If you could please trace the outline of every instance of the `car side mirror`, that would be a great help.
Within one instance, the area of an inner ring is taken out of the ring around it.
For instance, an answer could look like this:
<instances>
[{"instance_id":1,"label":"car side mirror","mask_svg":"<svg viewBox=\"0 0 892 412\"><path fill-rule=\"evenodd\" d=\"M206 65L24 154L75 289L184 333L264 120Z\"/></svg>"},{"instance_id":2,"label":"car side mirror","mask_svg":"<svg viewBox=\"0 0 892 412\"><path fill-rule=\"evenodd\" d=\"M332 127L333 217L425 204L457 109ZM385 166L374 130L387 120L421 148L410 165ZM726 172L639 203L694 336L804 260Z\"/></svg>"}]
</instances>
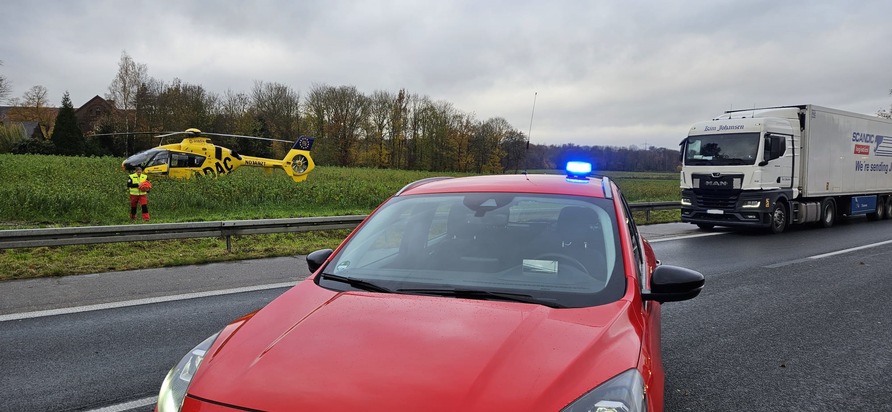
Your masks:
<instances>
[{"instance_id":1,"label":"car side mirror","mask_svg":"<svg viewBox=\"0 0 892 412\"><path fill-rule=\"evenodd\" d=\"M308 268L311 273L315 273L333 253L333 249L322 249L310 253L306 257Z\"/></svg>"},{"instance_id":2,"label":"car side mirror","mask_svg":"<svg viewBox=\"0 0 892 412\"><path fill-rule=\"evenodd\" d=\"M667 302L688 300L697 296L701 291L705 282L704 276L699 272L681 267L666 265L660 265L653 271L651 281L651 290L641 294L643 299L655 301L662 303Z\"/></svg>"}]
</instances>

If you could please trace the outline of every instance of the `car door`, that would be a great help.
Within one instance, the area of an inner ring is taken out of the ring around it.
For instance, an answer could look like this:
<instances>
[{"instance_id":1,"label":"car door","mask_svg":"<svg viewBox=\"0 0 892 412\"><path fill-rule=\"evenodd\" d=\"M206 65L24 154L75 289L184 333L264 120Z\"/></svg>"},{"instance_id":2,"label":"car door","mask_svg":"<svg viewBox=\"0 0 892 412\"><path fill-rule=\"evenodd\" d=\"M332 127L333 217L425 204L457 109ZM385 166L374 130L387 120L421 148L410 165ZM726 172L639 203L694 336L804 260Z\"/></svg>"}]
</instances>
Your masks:
<instances>
[{"instance_id":1,"label":"car door","mask_svg":"<svg viewBox=\"0 0 892 412\"><path fill-rule=\"evenodd\" d=\"M664 375L661 356L661 309L660 304L654 301L644 301L640 299L635 300L641 304L639 314L643 325L642 348L642 356L644 364L642 370L647 387L653 389L648 392L649 404L662 405L662 398L664 382ZM632 250L637 278L637 286L639 293L649 289L651 275L657 264L653 251L645 239L641 237L628 204L620 192L619 194L623 207L624 221Z\"/></svg>"}]
</instances>

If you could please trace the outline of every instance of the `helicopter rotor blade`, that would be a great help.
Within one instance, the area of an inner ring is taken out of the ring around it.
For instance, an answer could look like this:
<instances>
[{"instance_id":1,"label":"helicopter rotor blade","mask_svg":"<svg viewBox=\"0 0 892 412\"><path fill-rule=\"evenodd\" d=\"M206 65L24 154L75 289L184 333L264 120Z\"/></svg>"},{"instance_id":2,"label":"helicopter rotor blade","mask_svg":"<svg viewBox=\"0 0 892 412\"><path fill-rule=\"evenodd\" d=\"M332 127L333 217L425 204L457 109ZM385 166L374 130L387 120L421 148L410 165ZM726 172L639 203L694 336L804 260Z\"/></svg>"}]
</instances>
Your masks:
<instances>
[{"instance_id":1,"label":"helicopter rotor blade","mask_svg":"<svg viewBox=\"0 0 892 412\"><path fill-rule=\"evenodd\" d=\"M289 143L293 143L293 141L279 139L259 137L254 136L238 135L230 134L208 133L203 133L201 134L212 136L229 137L244 138L261 140L274 141Z\"/></svg>"},{"instance_id":2,"label":"helicopter rotor blade","mask_svg":"<svg viewBox=\"0 0 892 412\"><path fill-rule=\"evenodd\" d=\"M89 134L85 134L85 137L106 136L129 135L154 135L160 132L114 132L112 133L107 133Z\"/></svg>"}]
</instances>

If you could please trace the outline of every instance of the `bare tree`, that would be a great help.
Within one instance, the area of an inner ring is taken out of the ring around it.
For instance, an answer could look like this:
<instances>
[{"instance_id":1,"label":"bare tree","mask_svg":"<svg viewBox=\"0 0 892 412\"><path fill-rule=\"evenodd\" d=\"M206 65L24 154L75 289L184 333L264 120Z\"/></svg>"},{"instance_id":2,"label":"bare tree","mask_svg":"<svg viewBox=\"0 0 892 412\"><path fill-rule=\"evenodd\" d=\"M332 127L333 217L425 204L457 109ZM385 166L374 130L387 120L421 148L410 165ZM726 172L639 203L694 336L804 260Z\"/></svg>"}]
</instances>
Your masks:
<instances>
[{"instance_id":1,"label":"bare tree","mask_svg":"<svg viewBox=\"0 0 892 412\"><path fill-rule=\"evenodd\" d=\"M406 127L408 112L409 97L405 89L401 89L398 93L392 105L392 112L390 118L391 123L389 128L391 133L389 140L391 157L390 162L391 167L401 168L405 165L405 161L407 153L406 148Z\"/></svg>"},{"instance_id":2,"label":"bare tree","mask_svg":"<svg viewBox=\"0 0 892 412\"><path fill-rule=\"evenodd\" d=\"M372 95L369 99L368 121L366 134L366 147L367 155L365 156L367 165L373 167L390 167L390 160L389 145L386 144L390 137L390 131L387 129L393 125L390 117L393 115L393 107L396 97L388 92L379 90L372 93Z\"/></svg>"},{"instance_id":3,"label":"bare tree","mask_svg":"<svg viewBox=\"0 0 892 412\"><path fill-rule=\"evenodd\" d=\"M501 161L503 156L502 145L503 141L509 136L519 134L504 118L491 118L485 122L478 128L477 133L472 142L471 149L475 157L475 164L476 172L481 173L499 173L503 172Z\"/></svg>"},{"instance_id":4,"label":"bare tree","mask_svg":"<svg viewBox=\"0 0 892 412\"><path fill-rule=\"evenodd\" d=\"M1 102L8 98L11 92L11 85L7 79L4 75L0 74L0 102ZM2 61L0 61L0 66L4 65Z\"/></svg>"},{"instance_id":5,"label":"bare tree","mask_svg":"<svg viewBox=\"0 0 892 412\"><path fill-rule=\"evenodd\" d=\"M331 121L331 110L327 105L326 100L326 96L331 87L324 84L313 84L307 95L305 106L305 121L309 126L309 134L315 136L321 144L317 144L314 158L320 163L333 163L335 156L335 150L325 143L329 140L326 125Z\"/></svg>"},{"instance_id":6,"label":"bare tree","mask_svg":"<svg viewBox=\"0 0 892 412\"><path fill-rule=\"evenodd\" d=\"M137 63L124 51L122 51L118 72L109 87L109 92L106 96L106 100L113 100L117 108L127 111L136 108L137 96L141 85L146 82L148 78L146 65Z\"/></svg>"},{"instance_id":7,"label":"bare tree","mask_svg":"<svg viewBox=\"0 0 892 412\"><path fill-rule=\"evenodd\" d=\"M258 115L263 116L269 125L272 133L278 135L277 138L298 138L293 134L297 133L296 127L300 109L300 95L288 86L278 83L266 83L258 81L254 83L254 87L251 91L251 99L254 104L254 109Z\"/></svg>"},{"instance_id":8,"label":"bare tree","mask_svg":"<svg viewBox=\"0 0 892 412\"><path fill-rule=\"evenodd\" d=\"M363 95L353 86L343 86L328 90L326 97L327 106L331 109L331 122L327 125L333 132L329 134L335 138L337 151L337 165L342 166L350 166L356 155L355 146L359 138L358 133L361 129L362 121L366 116L368 105L368 98Z\"/></svg>"},{"instance_id":9,"label":"bare tree","mask_svg":"<svg viewBox=\"0 0 892 412\"><path fill-rule=\"evenodd\" d=\"M7 114L10 121L23 122L37 122L43 139L48 139L52 132L52 129L55 122L55 111L48 107L48 93L46 87L41 85L37 85L26 91L21 99L12 99L16 107Z\"/></svg>"},{"instance_id":10,"label":"bare tree","mask_svg":"<svg viewBox=\"0 0 892 412\"><path fill-rule=\"evenodd\" d=\"M300 98L299 94L289 87L278 83L265 83L257 80L254 85L251 95L255 117L262 119L272 137L277 139L296 140L298 136ZM288 148L278 145L278 154L284 155Z\"/></svg>"},{"instance_id":11,"label":"bare tree","mask_svg":"<svg viewBox=\"0 0 892 412\"><path fill-rule=\"evenodd\" d=\"M229 89L221 97L220 104L218 122L221 127L221 131L237 134L249 134L253 132L253 122L249 113L251 101L249 95L239 92L237 93Z\"/></svg>"},{"instance_id":12,"label":"bare tree","mask_svg":"<svg viewBox=\"0 0 892 412\"><path fill-rule=\"evenodd\" d=\"M105 96L107 100L113 101L116 107L122 111L121 114L123 121L119 120L115 123L123 123L125 132L131 132L131 129L136 122L135 118L131 120L134 114L138 112L137 105L140 88L147 80L147 66L144 64L138 64L124 51L122 51L118 72L109 87L109 93ZM125 153L129 153L134 149L133 144L133 138L128 135Z\"/></svg>"},{"instance_id":13,"label":"bare tree","mask_svg":"<svg viewBox=\"0 0 892 412\"><path fill-rule=\"evenodd\" d=\"M182 82L179 78L175 78L171 84L164 88L159 98L164 129L178 131L190 128L197 128L206 131L214 123L219 100L216 94L208 92L201 86Z\"/></svg>"}]
</instances>

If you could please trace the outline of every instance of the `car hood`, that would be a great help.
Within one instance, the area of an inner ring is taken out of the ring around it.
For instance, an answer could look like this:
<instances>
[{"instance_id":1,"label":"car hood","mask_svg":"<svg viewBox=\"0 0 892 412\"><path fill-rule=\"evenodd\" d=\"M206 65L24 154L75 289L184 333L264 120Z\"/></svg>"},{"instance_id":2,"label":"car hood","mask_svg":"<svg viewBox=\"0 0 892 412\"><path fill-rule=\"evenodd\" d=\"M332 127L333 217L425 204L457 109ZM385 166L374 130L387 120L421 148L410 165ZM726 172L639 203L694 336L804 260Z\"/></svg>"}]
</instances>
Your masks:
<instances>
[{"instance_id":1,"label":"car hood","mask_svg":"<svg viewBox=\"0 0 892 412\"><path fill-rule=\"evenodd\" d=\"M556 309L530 304L435 297L351 292L336 293L304 281L266 307L213 347L189 387L190 396L237 407L270 411L295 410L423 410L428 411L557 410L616 374L636 366L641 343L627 300L585 309Z\"/></svg>"}]
</instances>

